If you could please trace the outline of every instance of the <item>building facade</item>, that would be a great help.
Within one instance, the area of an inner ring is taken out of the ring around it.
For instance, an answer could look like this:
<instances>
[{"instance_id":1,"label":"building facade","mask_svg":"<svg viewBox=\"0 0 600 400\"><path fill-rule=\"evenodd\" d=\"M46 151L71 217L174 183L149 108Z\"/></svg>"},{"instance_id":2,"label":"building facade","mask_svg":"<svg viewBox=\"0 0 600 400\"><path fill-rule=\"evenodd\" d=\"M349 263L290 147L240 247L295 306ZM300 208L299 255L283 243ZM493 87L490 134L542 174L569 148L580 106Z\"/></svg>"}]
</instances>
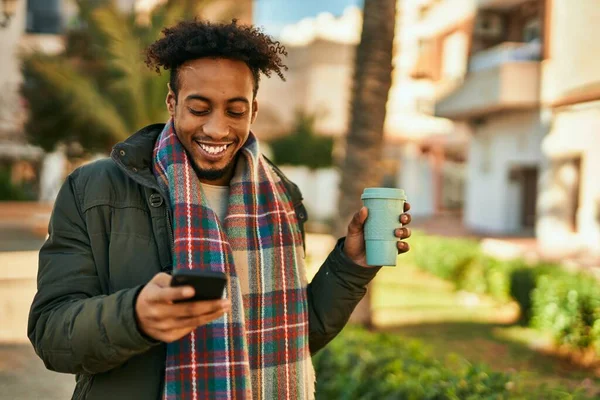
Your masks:
<instances>
[{"instance_id":1,"label":"building facade","mask_svg":"<svg viewBox=\"0 0 600 400\"><path fill-rule=\"evenodd\" d=\"M22 80L20 68L19 52L35 49L48 53L60 52L63 48L63 42L61 34L68 9L64 7L60 0L32 0L28 1L18 1L16 13L5 28L0 28L0 52L3 56L0 65L0 118L0 159L4 163L11 163L21 160L37 160L42 154L40 149L27 145L23 130L24 124L27 116L24 105L20 98L19 91Z\"/></svg>"},{"instance_id":2,"label":"building facade","mask_svg":"<svg viewBox=\"0 0 600 400\"><path fill-rule=\"evenodd\" d=\"M600 16L600 2L593 0L570 2L563 0L475 0L461 26L448 34L434 36L422 50L422 57L429 60L427 73L439 79L447 54L459 51L469 57L465 69L455 80L440 85L435 108L436 115L467 124L471 133L465 196L464 222L468 227L480 232L498 235L519 235L535 233L542 253L557 256L586 253L600 254L600 185L594 175L597 167L600 144L597 132L600 127L600 64L595 55L600 48L595 20ZM444 11L444 7L457 8L467 0L432 1L432 13Z\"/></svg>"},{"instance_id":3,"label":"building facade","mask_svg":"<svg viewBox=\"0 0 600 400\"><path fill-rule=\"evenodd\" d=\"M579 0L575 2L563 0L548 0L547 43L542 69L542 99L550 125L548 136L543 139L542 148L544 159L541 170L536 232L544 251L551 253L562 252L600 254L600 181L596 175L600 169L600 60L597 56L600 51L600 27L597 22L600 17L600 2L596 0Z\"/></svg>"},{"instance_id":4,"label":"building facade","mask_svg":"<svg viewBox=\"0 0 600 400\"><path fill-rule=\"evenodd\" d=\"M540 114L540 91L542 50L544 43L543 31L545 10L545 2L541 0L503 1L479 0L473 3L474 10L457 31L444 38L444 45L438 47L442 52L441 60L446 52L459 51L468 56L466 68L462 70L462 76L457 76L456 87L449 86L435 106L437 115L465 122L470 126L471 134L469 149L465 197L464 222L470 228L479 232L491 234L512 234L533 232L536 220L537 184L540 164L542 160L541 142L547 128ZM448 48L452 40L460 42L461 46L455 45L455 49Z\"/></svg>"},{"instance_id":5,"label":"building facade","mask_svg":"<svg viewBox=\"0 0 600 400\"><path fill-rule=\"evenodd\" d=\"M384 130L385 147L384 151L385 185L404 188L410 195L414 215L429 216L444 209L462 207L467 136L464 124L457 124L448 119L433 116L438 81L418 74L420 40L427 32L445 29L439 24L448 22L442 15L429 19L421 18L422 9L431 1L425 0L398 0L396 20L395 52L393 58L394 67ZM259 135L267 140L290 131L297 111L317 115L316 131L341 139L346 133L348 125L355 53L362 26L361 10L349 7L340 18L325 13L300 22L283 30L281 39L288 50L286 82L282 82L276 77L263 81L258 96L261 108L255 127ZM461 61L449 57L456 66ZM452 18L460 21L461 13ZM312 188L308 187L303 191L310 192ZM449 73L457 73L449 67ZM334 195L327 197L335 200Z\"/></svg>"}]
</instances>

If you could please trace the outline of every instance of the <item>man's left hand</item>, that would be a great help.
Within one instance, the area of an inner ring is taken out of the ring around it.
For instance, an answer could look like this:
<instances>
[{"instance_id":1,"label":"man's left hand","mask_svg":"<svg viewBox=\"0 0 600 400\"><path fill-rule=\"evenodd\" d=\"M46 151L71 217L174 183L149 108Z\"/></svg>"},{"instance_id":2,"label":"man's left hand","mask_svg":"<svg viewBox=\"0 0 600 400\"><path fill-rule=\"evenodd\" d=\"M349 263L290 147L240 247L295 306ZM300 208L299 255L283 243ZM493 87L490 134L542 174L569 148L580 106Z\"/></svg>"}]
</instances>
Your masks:
<instances>
[{"instance_id":1,"label":"man's left hand","mask_svg":"<svg viewBox=\"0 0 600 400\"><path fill-rule=\"evenodd\" d=\"M362 207L354 216L348 227L347 235L345 240L344 249L345 254L355 263L364 267L371 267L366 264L366 252L364 234L364 224L368 215L368 208ZM411 235L411 229L405 226L411 222L411 216L406 212L410 210L410 204L405 201L404 208L404 213L399 216L399 220L403 227L396 229L394 233L397 238L402 239L408 239ZM397 245L399 254L409 251L409 244L400 240Z\"/></svg>"}]
</instances>

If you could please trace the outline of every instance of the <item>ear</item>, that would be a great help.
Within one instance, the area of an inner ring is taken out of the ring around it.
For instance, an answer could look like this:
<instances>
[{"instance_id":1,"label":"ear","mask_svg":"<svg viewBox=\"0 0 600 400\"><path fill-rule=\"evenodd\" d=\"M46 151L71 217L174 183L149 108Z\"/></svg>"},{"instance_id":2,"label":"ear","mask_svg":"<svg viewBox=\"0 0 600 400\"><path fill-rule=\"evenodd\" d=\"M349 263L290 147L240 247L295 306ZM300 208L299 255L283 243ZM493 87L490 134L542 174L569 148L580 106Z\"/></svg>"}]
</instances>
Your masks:
<instances>
[{"instance_id":1,"label":"ear","mask_svg":"<svg viewBox=\"0 0 600 400\"><path fill-rule=\"evenodd\" d=\"M168 93L166 99L166 105L169 113L172 118L174 118L176 109L177 100L176 96L171 87L169 83L168 85Z\"/></svg>"},{"instance_id":2,"label":"ear","mask_svg":"<svg viewBox=\"0 0 600 400\"><path fill-rule=\"evenodd\" d=\"M258 102L256 99L254 99L252 105L252 109L251 124L253 124L254 123L257 116L259 107Z\"/></svg>"}]
</instances>

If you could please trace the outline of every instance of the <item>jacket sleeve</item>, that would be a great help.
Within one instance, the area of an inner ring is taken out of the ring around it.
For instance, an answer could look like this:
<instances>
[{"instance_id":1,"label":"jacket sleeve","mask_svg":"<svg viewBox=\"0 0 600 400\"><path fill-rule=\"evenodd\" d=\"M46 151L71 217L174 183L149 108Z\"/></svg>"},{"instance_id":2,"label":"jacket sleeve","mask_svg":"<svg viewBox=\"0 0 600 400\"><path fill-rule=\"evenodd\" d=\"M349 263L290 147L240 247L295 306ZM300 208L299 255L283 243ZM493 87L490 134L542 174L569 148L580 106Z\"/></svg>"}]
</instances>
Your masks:
<instances>
[{"instance_id":1,"label":"jacket sleeve","mask_svg":"<svg viewBox=\"0 0 600 400\"><path fill-rule=\"evenodd\" d=\"M77 171L67 179L59 192L50 221L48 238L40 251L36 293L30 311L28 325L28 336L36 352L44 362L47 368L58 372L95 374L113 369L135 355L146 351L156 343L143 336L138 329L134 312L134 302L140 287L122 290L109 295L103 294L91 249L89 236L79 203L73 177Z\"/></svg>"},{"instance_id":2,"label":"jacket sleeve","mask_svg":"<svg viewBox=\"0 0 600 400\"><path fill-rule=\"evenodd\" d=\"M381 267L366 268L356 264L347 257L343 251L345 237L338 241L335 247L308 286L309 328L309 345L311 354L315 354L333 339L343 329L355 307L365 295L367 290L366 286L376 275Z\"/></svg>"}]
</instances>

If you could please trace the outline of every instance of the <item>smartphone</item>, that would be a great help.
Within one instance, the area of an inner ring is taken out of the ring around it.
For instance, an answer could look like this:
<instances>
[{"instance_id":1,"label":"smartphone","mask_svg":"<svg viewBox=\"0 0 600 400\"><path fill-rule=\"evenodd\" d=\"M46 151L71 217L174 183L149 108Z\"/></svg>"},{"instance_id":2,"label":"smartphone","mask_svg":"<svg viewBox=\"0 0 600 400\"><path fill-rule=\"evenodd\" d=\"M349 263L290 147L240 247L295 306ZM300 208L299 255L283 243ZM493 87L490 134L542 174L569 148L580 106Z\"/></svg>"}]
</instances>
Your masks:
<instances>
[{"instance_id":1,"label":"smartphone","mask_svg":"<svg viewBox=\"0 0 600 400\"><path fill-rule=\"evenodd\" d=\"M172 287L187 286L193 287L195 291L195 295L191 298L180 301L182 302L209 300L217 300L222 298L227 281L227 274L220 272L202 271L196 270L178 269L173 271L171 285Z\"/></svg>"}]
</instances>

